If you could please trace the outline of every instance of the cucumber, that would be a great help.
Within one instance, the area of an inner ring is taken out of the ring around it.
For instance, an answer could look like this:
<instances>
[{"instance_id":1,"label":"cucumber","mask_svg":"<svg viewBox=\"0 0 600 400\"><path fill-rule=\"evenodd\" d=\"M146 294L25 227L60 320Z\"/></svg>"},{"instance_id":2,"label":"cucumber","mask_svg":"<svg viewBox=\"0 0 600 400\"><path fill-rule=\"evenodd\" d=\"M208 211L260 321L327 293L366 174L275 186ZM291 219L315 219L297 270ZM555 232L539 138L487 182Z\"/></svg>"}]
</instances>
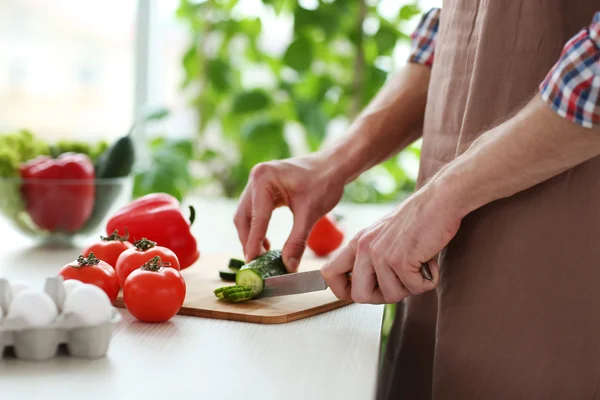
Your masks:
<instances>
[{"instance_id":1,"label":"cucumber","mask_svg":"<svg viewBox=\"0 0 600 400\"><path fill-rule=\"evenodd\" d=\"M222 299L224 297L223 292L226 287L221 287L214 290L214 293L216 297Z\"/></svg>"},{"instance_id":2,"label":"cucumber","mask_svg":"<svg viewBox=\"0 0 600 400\"><path fill-rule=\"evenodd\" d=\"M246 287L251 289L254 297L258 297L264 289L264 279L275 276L287 274L287 270L282 259L282 255L280 250L270 250L242 267L236 276L236 285Z\"/></svg>"},{"instance_id":3,"label":"cucumber","mask_svg":"<svg viewBox=\"0 0 600 400\"><path fill-rule=\"evenodd\" d=\"M214 291L215 296L220 299L224 299L230 302L240 302L252 299L253 294L251 289L241 286L234 285L236 286L228 286L219 288Z\"/></svg>"},{"instance_id":4,"label":"cucumber","mask_svg":"<svg viewBox=\"0 0 600 400\"><path fill-rule=\"evenodd\" d=\"M229 260L228 268L232 269L237 270L241 269L245 264L245 262L241 260L233 258Z\"/></svg>"},{"instance_id":5,"label":"cucumber","mask_svg":"<svg viewBox=\"0 0 600 400\"><path fill-rule=\"evenodd\" d=\"M222 280L228 281L235 282L237 273L239 270L228 268L227 270L223 270L219 271L219 275Z\"/></svg>"},{"instance_id":6,"label":"cucumber","mask_svg":"<svg viewBox=\"0 0 600 400\"><path fill-rule=\"evenodd\" d=\"M109 147L97 160L95 166L95 171L96 179L102 179L121 178L130 175L132 171L135 158L135 151L133 141L131 137L133 126L129 133L119 139ZM98 224L102 222L113 205L115 199L119 197L124 189L120 182L103 181L96 185L94 208L91 215L83 229L82 232L89 232L97 229Z\"/></svg>"},{"instance_id":7,"label":"cucumber","mask_svg":"<svg viewBox=\"0 0 600 400\"><path fill-rule=\"evenodd\" d=\"M226 300L230 302L237 303L247 301L252 299L253 298L253 294L251 289L247 289L249 290L238 292L236 292L226 296Z\"/></svg>"},{"instance_id":8,"label":"cucumber","mask_svg":"<svg viewBox=\"0 0 600 400\"><path fill-rule=\"evenodd\" d=\"M135 158L135 150L133 141L131 135L133 130L133 126L127 135L120 138L107 149L99 158L96 164L96 178L115 178L128 176L132 170Z\"/></svg>"}]
</instances>

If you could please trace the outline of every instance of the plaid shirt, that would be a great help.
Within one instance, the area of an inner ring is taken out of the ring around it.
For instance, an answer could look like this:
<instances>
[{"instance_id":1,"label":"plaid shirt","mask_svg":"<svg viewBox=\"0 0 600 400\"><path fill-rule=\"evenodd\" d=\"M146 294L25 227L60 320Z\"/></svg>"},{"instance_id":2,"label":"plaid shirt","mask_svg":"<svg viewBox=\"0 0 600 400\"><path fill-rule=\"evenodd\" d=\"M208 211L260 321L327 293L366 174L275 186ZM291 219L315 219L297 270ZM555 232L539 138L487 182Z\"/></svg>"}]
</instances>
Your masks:
<instances>
[{"instance_id":1,"label":"plaid shirt","mask_svg":"<svg viewBox=\"0 0 600 400\"><path fill-rule=\"evenodd\" d=\"M560 116L580 125L589 128L600 126L600 12L596 13L590 26L582 30L565 45L560 58L539 86L541 98ZM429 66L433 64L435 45L441 9L435 8L425 14L411 37L412 41L409 62L417 63Z\"/></svg>"}]
</instances>

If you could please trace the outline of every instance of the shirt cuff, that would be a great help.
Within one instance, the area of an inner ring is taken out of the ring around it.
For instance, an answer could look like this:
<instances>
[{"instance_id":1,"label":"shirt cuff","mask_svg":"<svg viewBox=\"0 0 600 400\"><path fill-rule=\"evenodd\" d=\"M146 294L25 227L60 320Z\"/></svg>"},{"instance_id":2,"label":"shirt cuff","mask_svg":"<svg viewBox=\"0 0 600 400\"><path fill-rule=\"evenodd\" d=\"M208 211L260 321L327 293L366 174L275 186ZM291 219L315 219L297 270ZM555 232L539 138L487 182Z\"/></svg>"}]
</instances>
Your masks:
<instances>
[{"instance_id":1,"label":"shirt cuff","mask_svg":"<svg viewBox=\"0 0 600 400\"><path fill-rule=\"evenodd\" d=\"M438 30L441 8L433 8L423 16L419 24L411 36L411 49L408 61L412 63L416 63L425 65L432 66L434 57L435 43Z\"/></svg>"},{"instance_id":2,"label":"shirt cuff","mask_svg":"<svg viewBox=\"0 0 600 400\"><path fill-rule=\"evenodd\" d=\"M558 115L582 126L588 128L599 127L600 121L600 11L594 17L592 24L587 28L582 30L566 44L559 60L553 67L539 87L541 97Z\"/></svg>"}]
</instances>

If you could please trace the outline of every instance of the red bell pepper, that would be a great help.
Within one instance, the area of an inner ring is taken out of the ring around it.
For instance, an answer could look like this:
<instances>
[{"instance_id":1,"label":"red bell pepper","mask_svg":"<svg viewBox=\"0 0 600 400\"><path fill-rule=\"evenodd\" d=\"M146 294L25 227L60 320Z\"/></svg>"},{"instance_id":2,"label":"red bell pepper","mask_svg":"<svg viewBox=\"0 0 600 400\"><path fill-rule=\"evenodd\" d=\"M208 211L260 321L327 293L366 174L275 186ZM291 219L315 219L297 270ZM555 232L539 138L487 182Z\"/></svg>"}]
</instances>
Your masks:
<instances>
[{"instance_id":1,"label":"red bell pepper","mask_svg":"<svg viewBox=\"0 0 600 400\"><path fill-rule=\"evenodd\" d=\"M180 209L180 202L172 196L164 193L153 193L139 198L117 211L108 222L106 228L107 233L128 231L132 242L145 238L171 250L175 253L179 261L181 269L187 268L196 262L200 256L196 240L192 234L190 228L194 221L195 214L194 209L190 206L191 213L189 223Z\"/></svg>"},{"instance_id":2,"label":"red bell pepper","mask_svg":"<svg viewBox=\"0 0 600 400\"><path fill-rule=\"evenodd\" d=\"M95 198L95 174L93 162L87 155L75 153L63 153L56 159L46 156L40 156L21 165L20 170L20 177L24 180L21 186L21 190L28 214L39 228L53 232L60 231L72 233L82 228L89 218L93 210Z\"/></svg>"}]
</instances>

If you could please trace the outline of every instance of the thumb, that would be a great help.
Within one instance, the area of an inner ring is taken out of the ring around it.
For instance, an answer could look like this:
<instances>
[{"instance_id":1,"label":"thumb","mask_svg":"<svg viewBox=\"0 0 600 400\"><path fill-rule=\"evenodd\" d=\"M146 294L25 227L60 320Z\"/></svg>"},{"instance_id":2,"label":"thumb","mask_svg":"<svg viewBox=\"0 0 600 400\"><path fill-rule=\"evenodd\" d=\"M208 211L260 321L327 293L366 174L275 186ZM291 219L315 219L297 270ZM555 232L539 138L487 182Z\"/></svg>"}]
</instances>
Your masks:
<instances>
[{"instance_id":1,"label":"thumb","mask_svg":"<svg viewBox=\"0 0 600 400\"><path fill-rule=\"evenodd\" d=\"M313 224L305 214L294 215L294 224L290 235L283 248L282 257L285 264L289 272L296 272L303 254L305 250L308 237L312 228Z\"/></svg>"}]
</instances>

